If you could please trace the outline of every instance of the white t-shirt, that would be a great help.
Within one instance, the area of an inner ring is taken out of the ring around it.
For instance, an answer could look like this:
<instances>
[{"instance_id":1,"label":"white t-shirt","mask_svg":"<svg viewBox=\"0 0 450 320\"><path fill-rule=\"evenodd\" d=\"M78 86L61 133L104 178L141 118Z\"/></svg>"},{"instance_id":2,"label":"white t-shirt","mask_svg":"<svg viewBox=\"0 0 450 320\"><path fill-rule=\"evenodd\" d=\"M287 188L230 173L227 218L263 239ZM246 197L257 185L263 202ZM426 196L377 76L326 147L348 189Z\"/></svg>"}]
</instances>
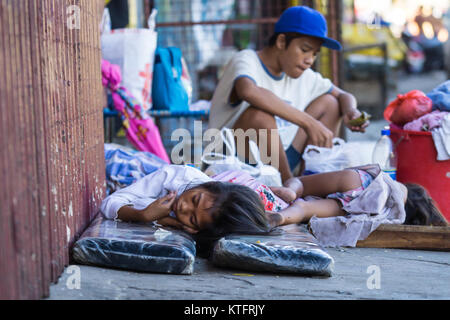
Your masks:
<instances>
[{"instance_id":1,"label":"white t-shirt","mask_svg":"<svg viewBox=\"0 0 450 320\"><path fill-rule=\"evenodd\" d=\"M236 53L226 66L222 77L216 89L212 100L211 107L209 125L210 128L222 129L224 127L232 128L234 124L249 105L245 100L233 105L230 102L230 96L236 80L241 77L247 77L254 81L257 86L267 89L292 106L303 112L311 102L320 96L331 91L333 87L332 82L328 79L323 78L320 74L308 68L297 80L284 74L279 77L273 76L262 62L254 50L247 49ZM298 126L286 120L276 117L277 125L282 142L285 149L289 147L295 137Z\"/></svg>"},{"instance_id":2,"label":"white t-shirt","mask_svg":"<svg viewBox=\"0 0 450 320\"><path fill-rule=\"evenodd\" d=\"M142 210L156 200L167 195L171 191L176 191L179 196L188 186L192 186L211 181L214 181L201 171L193 167L178 165L165 165L156 171L142 178L131 185L115 192L103 200L100 210L107 219L117 219L117 213L120 208L124 206L131 205L138 210Z\"/></svg>"}]
</instances>

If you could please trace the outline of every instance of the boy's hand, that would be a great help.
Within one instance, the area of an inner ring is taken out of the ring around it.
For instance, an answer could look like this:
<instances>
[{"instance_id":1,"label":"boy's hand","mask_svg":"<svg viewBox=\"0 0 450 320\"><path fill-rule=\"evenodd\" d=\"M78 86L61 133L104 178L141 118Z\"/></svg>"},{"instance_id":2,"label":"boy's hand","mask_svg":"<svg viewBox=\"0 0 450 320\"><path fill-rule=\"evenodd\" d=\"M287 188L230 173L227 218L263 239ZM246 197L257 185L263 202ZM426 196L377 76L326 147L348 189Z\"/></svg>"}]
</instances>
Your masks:
<instances>
[{"instance_id":1,"label":"boy's hand","mask_svg":"<svg viewBox=\"0 0 450 320\"><path fill-rule=\"evenodd\" d=\"M153 221L169 216L171 211L171 207L176 198L176 192L172 190L169 194L164 197L157 200L152 203L146 208L142 210L142 214L143 220L149 222Z\"/></svg>"},{"instance_id":2,"label":"boy's hand","mask_svg":"<svg viewBox=\"0 0 450 320\"><path fill-rule=\"evenodd\" d=\"M366 129L370 123L367 119L363 124L355 126L350 124L349 122L360 117L361 113L357 108L357 102L355 97L351 93L346 92L339 88L334 86L331 92L331 94L339 101L340 109L343 119L344 124L352 131L360 132L364 133Z\"/></svg>"},{"instance_id":3,"label":"boy's hand","mask_svg":"<svg viewBox=\"0 0 450 320\"><path fill-rule=\"evenodd\" d=\"M366 128L369 126L370 122L371 121L367 120L361 125L359 126L353 126L349 123L350 121L358 118L362 115L360 111L358 109L352 108L343 108L343 119L344 123L351 131L356 132L360 132L364 133Z\"/></svg>"},{"instance_id":4,"label":"boy's hand","mask_svg":"<svg viewBox=\"0 0 450 320\"><path fill-rule=\"evenodd\" d=\"M311 117L311 119L308 124L308 126L304 128L309 139L311 144L320 147L332 148L332 141L334 136L332 132L323 124L319 121Z\"/></svg>"}]
</instances>

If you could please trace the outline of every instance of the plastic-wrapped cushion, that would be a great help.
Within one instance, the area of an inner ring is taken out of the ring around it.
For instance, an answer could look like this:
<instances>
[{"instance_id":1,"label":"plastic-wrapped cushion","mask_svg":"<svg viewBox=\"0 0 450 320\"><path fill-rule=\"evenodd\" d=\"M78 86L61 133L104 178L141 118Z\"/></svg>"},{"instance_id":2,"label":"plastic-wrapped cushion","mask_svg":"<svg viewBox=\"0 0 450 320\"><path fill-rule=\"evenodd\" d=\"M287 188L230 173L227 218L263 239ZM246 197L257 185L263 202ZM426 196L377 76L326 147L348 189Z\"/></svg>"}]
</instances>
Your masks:
<instances>
[{"instance_id":1,"label":"plastic-wrapped cushion","mask_svg":"<svg viewBox=\"0 0 450 320\"><path fill-rule=\"evenodd\" d=\"M262 271L280 273L293 273L302 275L319 276L331 276L334 268L334 259L319 245L317 240L302 226L294 225L290 225L281 228L269 235L232 235L226 236L217 241L212 251L211 258L214 265L221 267L227 267L257 272Z\"/></svg>"},{"instance_id":2,"label":"plastic-wrapped cushion","mask_svg":"<svg viewBox=\"0 0 450 320\"><path fill-rule=\"evenodd\" d=\"M151 224L129 223L104 219L100 213L74 245L72 254L75 261L82 264L123 269L144 272L171 273L176 274L192 274L196 254L195 241L185 232L166 227L162 228Z\"/></svg>"}]
</instances>

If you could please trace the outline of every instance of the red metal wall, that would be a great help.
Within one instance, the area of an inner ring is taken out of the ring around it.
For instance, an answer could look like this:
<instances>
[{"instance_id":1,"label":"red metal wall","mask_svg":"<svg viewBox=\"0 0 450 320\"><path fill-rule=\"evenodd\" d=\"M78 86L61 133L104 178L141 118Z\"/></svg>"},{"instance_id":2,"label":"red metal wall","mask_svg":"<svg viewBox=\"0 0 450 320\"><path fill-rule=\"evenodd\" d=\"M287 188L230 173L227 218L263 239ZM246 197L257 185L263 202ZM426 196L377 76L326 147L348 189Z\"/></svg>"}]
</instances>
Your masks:
<instances>
[{"instance_id":1,"label":"red metal wall","mask_svg":"<svg viewBox=\"0 0 450 320\"><path fill-rule=\"evenodd\" d=\"M104 0L0 0L0 203L0 299L37 299L49 294L49 283L55 282L69 262L69 247L91 220L105 194L105 177L102 114L104 98L101 82L99 27ZM78 5L80 14L80 29L72 29L67 26L68 19L74 18L73 13L67 11L70 5Z\"/></svg>"}]
</instances>

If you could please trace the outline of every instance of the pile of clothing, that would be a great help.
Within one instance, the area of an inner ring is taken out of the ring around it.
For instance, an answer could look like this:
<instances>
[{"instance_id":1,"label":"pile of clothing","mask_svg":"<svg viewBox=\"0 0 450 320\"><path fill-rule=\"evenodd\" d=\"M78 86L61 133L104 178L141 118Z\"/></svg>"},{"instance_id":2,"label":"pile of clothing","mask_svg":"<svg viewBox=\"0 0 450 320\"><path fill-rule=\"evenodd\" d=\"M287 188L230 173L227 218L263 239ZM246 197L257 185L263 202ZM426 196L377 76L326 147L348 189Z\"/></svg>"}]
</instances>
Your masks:
<instances>
[{"instance_id":1,"label":"pile of clothing","mask_svg":"<svg viewBox=\"0 0 450 320\"><path fill-rule=\"evenodd\" d=\"M422 131L431 132L434 144L437 151L437 161L443 161L450 160L450 80L447 80L426 95L422 91L414 90L404 95L398 95L397 99L391 102L385 111L384 116L386 120L390 121L399 128L408 131Z\"/></svg>"},{"instance_id":2,"label":"pile of clothing","mask_svg":"<svg viewBox=\"0 0 450 320\"><path fill-rule=\"evenodd\" d=\"M141 151L137 151L125 146L114 144L105 144L104 147L105 154L106 174L107 195L114 193L116 191L128 186L147 175L167 164L166 162L150 152Z\"/></svg>"}]
</instances>

